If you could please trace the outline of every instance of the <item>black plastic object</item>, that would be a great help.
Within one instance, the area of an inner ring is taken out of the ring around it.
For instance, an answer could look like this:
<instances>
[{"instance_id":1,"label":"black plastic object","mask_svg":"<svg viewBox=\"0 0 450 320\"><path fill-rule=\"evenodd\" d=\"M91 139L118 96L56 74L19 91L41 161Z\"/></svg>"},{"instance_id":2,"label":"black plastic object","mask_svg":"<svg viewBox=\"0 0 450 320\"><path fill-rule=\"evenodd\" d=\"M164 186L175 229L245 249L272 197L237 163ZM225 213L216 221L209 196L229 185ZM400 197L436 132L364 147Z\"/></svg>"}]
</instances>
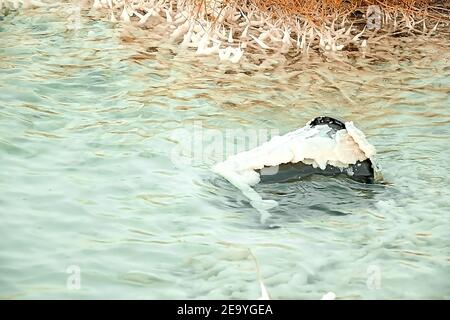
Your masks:
<instances>
[{"instance_id":1,"label":"black plastic object","mask_svg":"<svg viewBox=\"0 0 450 320\"><path fill-rule=\"evenodd\" d=\"M346 129L344 122L341 121L330 117L324 116L320 116L322 117L317 117L308 124L312 127L319 125L327 125L336 131L343 130L341 129Z\"/></svg>"},{"instance_id":2,"label":"black plastic object","mask_svg":"<svg viewBox=\"0 0 450 320\"><path fill-rule=\"evenodd\" d=\"M283 164L277 167L266 167L256 171L260 173L261 179L261 183L272 183L296 181L303 178L316 174L330 176L345 175L354 180L365 183L374 183L374 169L370 158L363 161L359 161L355 164L349 166L349 168L342 169L329 165L323 170L319 168L315 168L311 165L304 164L303 162ZM345 125L342 121L329 117L324 116L322 117L317 117L308 124L312 127L319 125L327 125L336 131L342 130L346 128Z\"/></svg>"}]
</instances>

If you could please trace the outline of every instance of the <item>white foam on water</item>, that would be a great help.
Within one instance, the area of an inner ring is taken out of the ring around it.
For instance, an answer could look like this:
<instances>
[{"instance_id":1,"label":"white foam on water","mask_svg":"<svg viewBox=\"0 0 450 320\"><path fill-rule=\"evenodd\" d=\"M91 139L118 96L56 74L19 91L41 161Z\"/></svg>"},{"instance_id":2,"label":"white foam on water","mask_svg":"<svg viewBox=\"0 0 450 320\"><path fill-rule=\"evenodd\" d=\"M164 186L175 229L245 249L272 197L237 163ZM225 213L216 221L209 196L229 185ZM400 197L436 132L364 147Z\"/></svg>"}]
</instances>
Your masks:
<instances>
[{"instance_id":1,"label":"white foam on water","mask_svg":"<svg viewBox=\"0 0 450 320\"><path fill-rule=\"evenodd\" d=\"M214 165L212 170L222 176L239 189L250 201L253 207L260 212L262 224L270 215L268 210L277 205L277 201L263 199L252 187L260 182L260 174L254 170L286 164L302 162L311 165L315 168L319 167L323 170L329 165L341 168L347 168L358 161L363 161L375 155L375 149L366 139L365 135L350 122L345 123L346 129L335 131L326 124L309 127L309 121L306 126L282 136L275 136L269 141L253 149L231 156L225 161Z\"/></svg>"},{"instance_id":2,"label":"white foam on water","mask_svg":"<svg viewBox=\"0 0 450 320\"><path fill-rule=\"evenodd\" d=\"M321 300L335 300L336 298L336 297L335 293L331 292L330 292L326 293L326 294L322 296Z\"/></svg>"}]
</instances>

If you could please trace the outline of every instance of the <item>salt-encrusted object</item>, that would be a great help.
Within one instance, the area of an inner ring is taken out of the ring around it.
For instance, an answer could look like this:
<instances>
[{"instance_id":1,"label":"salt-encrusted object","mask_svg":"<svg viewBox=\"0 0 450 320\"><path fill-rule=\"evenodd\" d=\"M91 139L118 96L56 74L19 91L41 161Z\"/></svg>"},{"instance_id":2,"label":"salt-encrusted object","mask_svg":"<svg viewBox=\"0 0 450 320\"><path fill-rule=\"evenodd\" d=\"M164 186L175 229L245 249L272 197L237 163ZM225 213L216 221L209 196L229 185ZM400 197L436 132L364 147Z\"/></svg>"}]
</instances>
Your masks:
<instances>
[{"instance_id":1,"label":"salt-encrusted object","mask_svg":"<svg viewBox=\"0 0 450 320\"><path fill-rule=\"evenodd\" d=\"M329 117L318 117L308 122L304 127L281 136L274 137L269 141L256 148L231 156L225 161L217 164L213 167L213 171L221 175L245 194L250 200L252 204L264 217L268 215L267 210L278 204L274 201L262 199L252 186L260 182L280 182L300 179L311 174L323 174L328 175L345 174L353 179L370 183L375 181L375 167L372 162L375 154L375 149L366 139L365 135L350 122L345 123Z\"/></svg>"}]
</instances>

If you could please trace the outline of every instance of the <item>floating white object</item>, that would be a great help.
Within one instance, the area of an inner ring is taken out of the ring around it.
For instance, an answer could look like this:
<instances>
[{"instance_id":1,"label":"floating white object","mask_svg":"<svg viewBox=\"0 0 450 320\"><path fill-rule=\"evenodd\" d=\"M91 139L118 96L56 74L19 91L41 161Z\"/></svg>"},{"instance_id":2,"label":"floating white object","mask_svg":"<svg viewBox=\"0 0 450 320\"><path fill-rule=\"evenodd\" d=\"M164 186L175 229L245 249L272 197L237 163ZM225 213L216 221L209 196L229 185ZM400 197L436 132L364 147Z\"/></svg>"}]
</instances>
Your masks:
<instances>
[{"instance_id":1,"label":"floating white object","mask_svg":"<svg viewBox=\"0 0 450 320\"><path fill-rule=\"evenodd\" d=\"M212 170L222 176L239 189L250 201L253 207L259 211L263 223L269 215L267 210L277 205L277 202L270 200L263 200L259 194L251 187L260 182L260 174L256 171L265 167L275 167L282 164L303 162L308 165L325 170L328 165L344 169L359 161L363 161L374 156L375 148L366 140L365 135L350 122L345 122L345 129L335 131L326 124L310 126L308 121L307 126L281 136L275 136L269 141L253 149L231 156L225 161L214 165ZM219 51L219 55L223 54L221 59L228 59L232 48L228 47L225 51Z\"/></svg>"},{"instance_id":2,"label":"floating white object","mask_svg":"<svg viewBox=\"0 0 450 320\"><path fill-rule=\"evenodd\" d=\"M322 296L321 300L335 300L336 296L335 293L331 292L330 292L326 293L326 294Z\"/></svg>"}]
</instances>

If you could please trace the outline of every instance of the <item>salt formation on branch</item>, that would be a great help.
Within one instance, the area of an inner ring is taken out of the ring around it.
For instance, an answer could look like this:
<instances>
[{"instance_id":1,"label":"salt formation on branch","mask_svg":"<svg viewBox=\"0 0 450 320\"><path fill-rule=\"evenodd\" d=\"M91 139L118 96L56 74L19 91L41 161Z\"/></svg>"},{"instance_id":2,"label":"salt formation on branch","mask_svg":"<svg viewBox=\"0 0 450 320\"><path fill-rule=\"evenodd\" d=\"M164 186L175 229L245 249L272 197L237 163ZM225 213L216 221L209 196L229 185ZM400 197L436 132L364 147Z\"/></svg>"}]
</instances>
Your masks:
<instances>
[{"instance_id":1,"label":"salt formation on branch","mask_svg":"<svg viewBox=\"0 0 450 320\"><path fill-rule=\"evenodd\" d=\"M368 29L379 30L382 25L391 26L390 31L401 29L428 34L436 30L437 24L429 30L425 18L417 22L413 18L420 15L449 23L450 19L444 15L440 15L441 11L433 9L439 7L431 6L434 0L356 0L352 1L336 0L89 0L94 10L102 11L113 22L120 21L146 27L150 21L164 21L170 29L170 40L186 48L195 48L198 55L217 54L221 61L239 62L247 50L271 50L285 53L292 49L305 53L312 49L334 52L342 50L350 44L365 47L369 44L362 36ZM362 16L362 24L353 17L358 11ZM358 22L358 28L354 23Z\"/></svg>"},{"instance_id":2,"label":"salt formation on branch","mask_svg":"<svg viewBox=\"0 0 450 320\"><path fill-rule=\"evenodd\" d=\"M373 32L380 30L389 34L400 30L415 33L429 35L436 31L440 21L445 27L450 23L450 4L436 0L246 0L74 0L70 3L85 5L105 15L110 21L128 23L143 27L148 27L156 23L165 23L169 30L168 39L186 48L194 48L197 55L217 55L221 61L239 62L246 51L267 50L284 53L293 50L306 54L312 49L327 52L334 52L344 50L348 47L366 47L377 40L363 39L368 31ZM45 0L0 0L0 13L4 8L15 9L45 6L50 4L55 7L55 1Z\"/></svg>"},{"instance_id":3,"label":"salt formation on branch","mask_svg":"<svg viewBox=\"0 0 450 320\"><path fill-rule=\"evenodd\" d=\"M261 220L264 221L269 216L268 209L277 205L276 201L265 200L251 187L260 182L260 174L256 171L267 167L274 167L282 164L303 162L308 165L325 170L328 164L343 170L360 161L373 158L376 149L366 140L365 135L350 122L345 122L345 129L335 130L326 124L310 126L311 120L306 126L295 131L276 137L256 148L231 156L226 161L216 164L212 170L222 176L239 189L251 202L252 206L261 213Z\"/></svg>"}]
</instances>

